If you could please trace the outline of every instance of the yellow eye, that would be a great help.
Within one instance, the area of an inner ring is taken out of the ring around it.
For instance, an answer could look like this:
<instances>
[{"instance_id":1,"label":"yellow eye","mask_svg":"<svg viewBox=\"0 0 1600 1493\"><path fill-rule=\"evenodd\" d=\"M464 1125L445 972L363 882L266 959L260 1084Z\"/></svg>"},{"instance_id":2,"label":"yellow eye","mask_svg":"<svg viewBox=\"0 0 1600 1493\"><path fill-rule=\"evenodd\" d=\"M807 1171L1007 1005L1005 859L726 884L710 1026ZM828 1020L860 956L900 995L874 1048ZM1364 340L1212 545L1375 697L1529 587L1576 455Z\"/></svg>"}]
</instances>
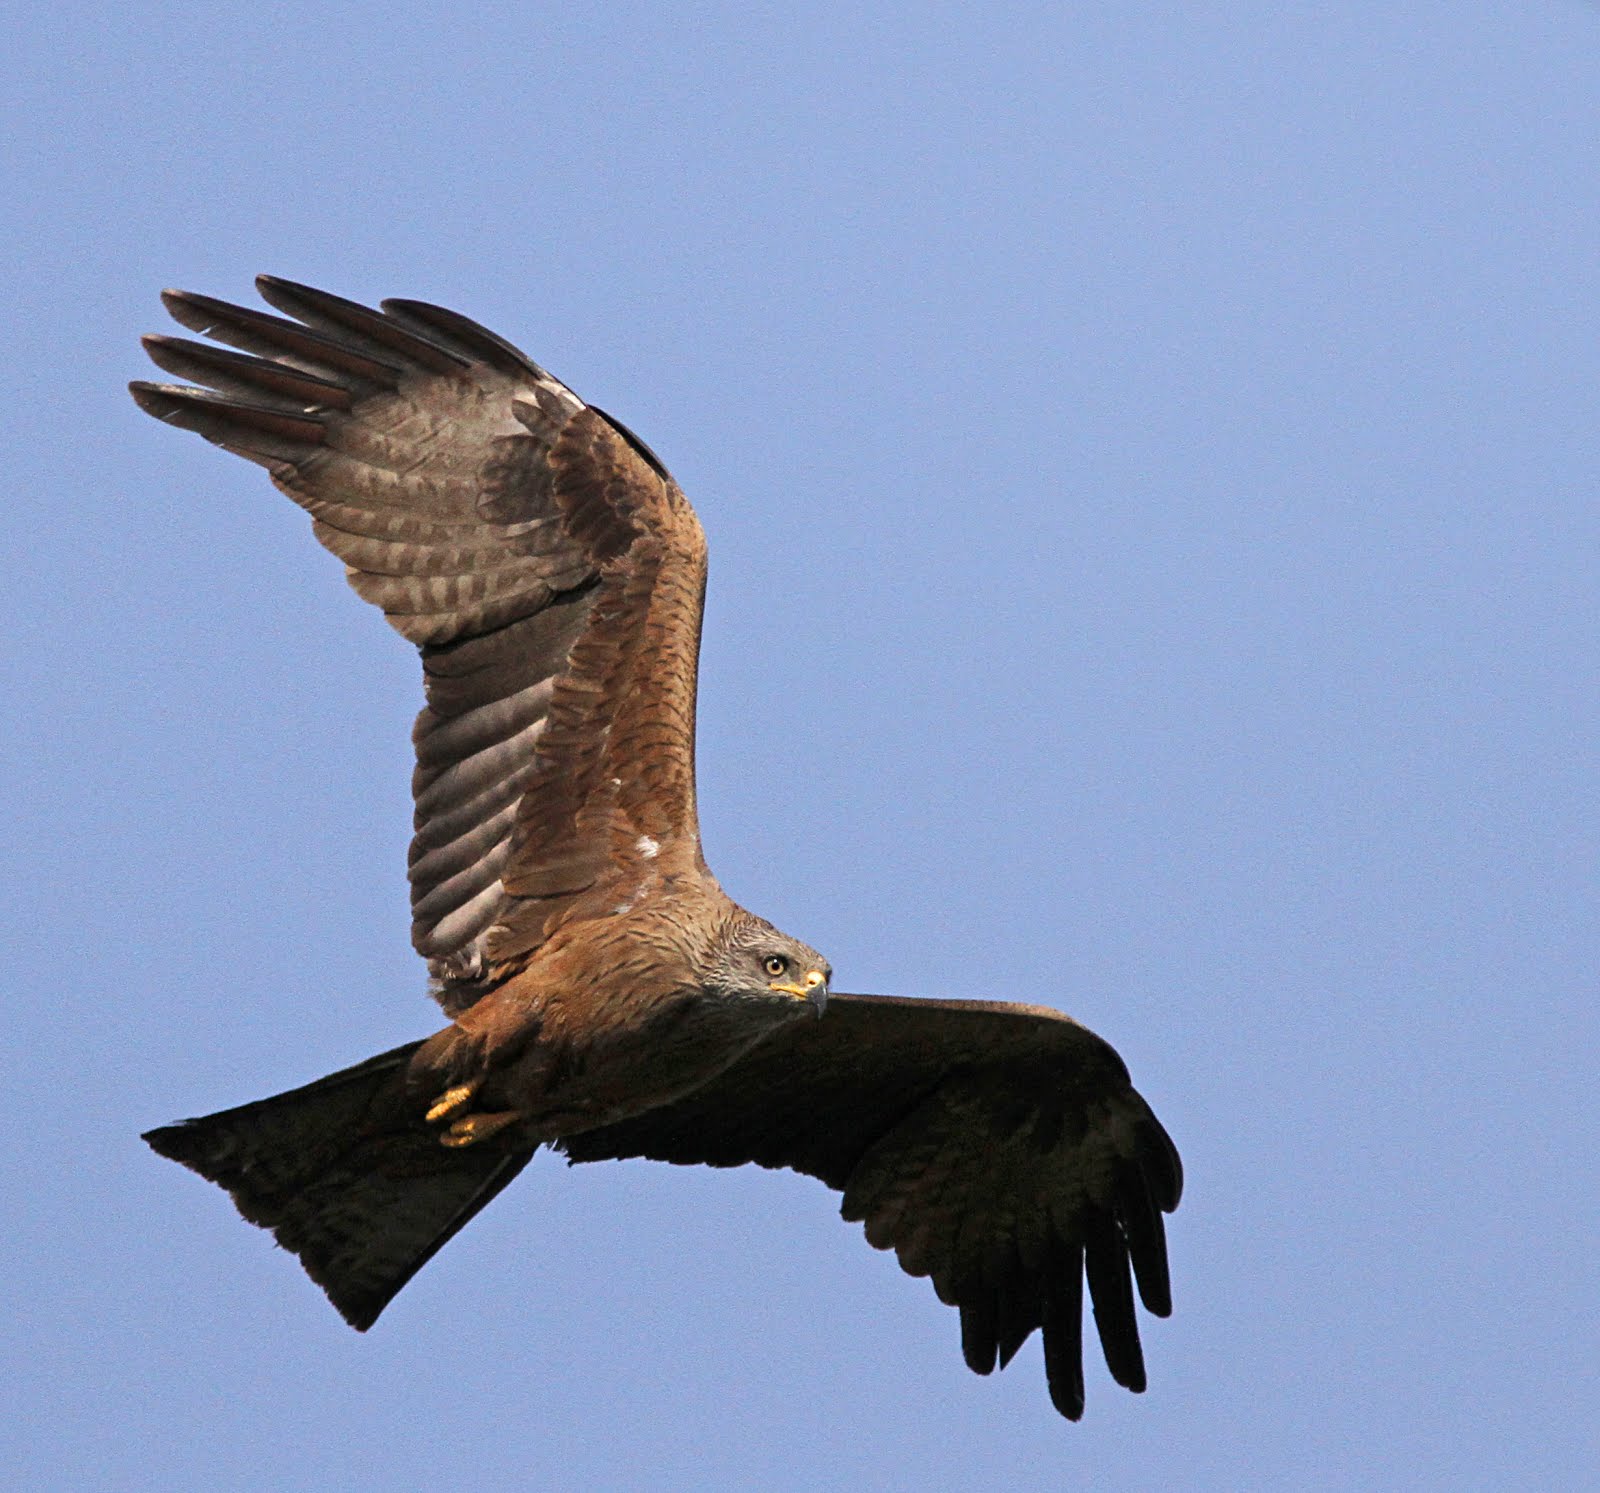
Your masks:
<instances>
[{"instance_id":1,"label":"yellow eye","mask_svg":"<svg viewBox=\"0 0 1600 1493\"><path fill-rule=\"evenodd\" d=\"M785 973L789 965L788 959L783 956L774 954L766 957L762 964L768 976L777 977Z\"/></svg>"}]
</instances>

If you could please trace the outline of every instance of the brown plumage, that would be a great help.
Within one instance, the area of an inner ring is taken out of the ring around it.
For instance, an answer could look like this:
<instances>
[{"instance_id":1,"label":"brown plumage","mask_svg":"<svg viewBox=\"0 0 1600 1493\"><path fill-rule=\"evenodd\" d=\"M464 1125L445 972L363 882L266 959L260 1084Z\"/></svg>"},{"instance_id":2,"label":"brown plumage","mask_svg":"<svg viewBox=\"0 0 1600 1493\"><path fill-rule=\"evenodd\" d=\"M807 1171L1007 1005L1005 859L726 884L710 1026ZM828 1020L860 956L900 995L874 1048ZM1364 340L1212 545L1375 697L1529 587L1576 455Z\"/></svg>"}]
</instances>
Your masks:
<instances>
[{"instance_id":1,"label":"brown plumage","mask_svg":"<svg viewBox=\"0 0 1600 1493\"><path fill-rule=\"evenodd\" d=\"M1051 1400L1070 1419L1082 1414L1081 1305L1085 1277L1110 1373L1134 1391L1146 1385L1132 1291L1157 1316L1171 1311L1163 1216L1179 1202L1178 1154L1107 1043L1046 1007L829 994L825 960L727 899L700 854L693 771L696 670L705 576L705 537L684 495L647 446L492 333L440 307L390 300L379 311L266 276L261 294L290 320L179 292L163 297L176 321L236 349L161 335L145 342L160 368L205 387L133 384L141 408L265 466L367 598L421 651L426 702L414 729L413 939L451 1023L435 1035L274 1098L149 1132L151 1146L228 1189L244 1217L273 1231L354 1326L366 1329L416 1271L547 1143L577 1162L637 1155L681 1163L791 1167L843 1192L843 1213L960 1311L965 1360L986 1374L1042 1327Z\"/></svg>"}]
</instances>

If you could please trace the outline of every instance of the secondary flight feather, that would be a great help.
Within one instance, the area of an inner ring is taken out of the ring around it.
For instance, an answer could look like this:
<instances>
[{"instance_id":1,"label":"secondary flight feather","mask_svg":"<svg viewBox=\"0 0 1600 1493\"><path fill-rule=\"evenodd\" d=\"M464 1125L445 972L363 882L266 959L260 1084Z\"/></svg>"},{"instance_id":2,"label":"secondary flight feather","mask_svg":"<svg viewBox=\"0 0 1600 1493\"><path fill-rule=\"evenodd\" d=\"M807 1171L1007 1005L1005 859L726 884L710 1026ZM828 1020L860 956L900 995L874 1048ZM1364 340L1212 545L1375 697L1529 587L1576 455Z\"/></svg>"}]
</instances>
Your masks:
<instances>
[{"instance_id":1,"label":"secondary flight feather","mask_svg":"<svg viewBox=\"0 0 1600 1493\"><path fill-rule=\"evenodd\" d=\"M1138 1392L1146 1383L1134 1295L1157 1317L1172 1309L1164 1225L1182 1190L1178 1154L1111 1047L1045 1006L835 994L823 956L727 898L701 855L694 790L695 687L706 565L705 537L686 497L648 446L502 339L458 314L411 300L384 301L380 310L265 276L257 285L278 316L179 291L162 298L178 324L212 341L153 335L144 344L158 367L188 383L131 385L142 409L263 466L346 568L349 580L421 653L425 703L415 725L412 935L450 1024L433 1035L282 1095L149 1132L148 1143L228 1190L244 1217L274 1232L352 1324L365 1330L417 1270L546 1145L578 1163L638 1155L672 1162L793 1168L843 1193L842 1212L959 1310L965 1362L987 1374L1041 1329L1049 1394L1063 1416L1081 1416L1083 1283L1112 1378Z\"/></svg>"}]
</instances>

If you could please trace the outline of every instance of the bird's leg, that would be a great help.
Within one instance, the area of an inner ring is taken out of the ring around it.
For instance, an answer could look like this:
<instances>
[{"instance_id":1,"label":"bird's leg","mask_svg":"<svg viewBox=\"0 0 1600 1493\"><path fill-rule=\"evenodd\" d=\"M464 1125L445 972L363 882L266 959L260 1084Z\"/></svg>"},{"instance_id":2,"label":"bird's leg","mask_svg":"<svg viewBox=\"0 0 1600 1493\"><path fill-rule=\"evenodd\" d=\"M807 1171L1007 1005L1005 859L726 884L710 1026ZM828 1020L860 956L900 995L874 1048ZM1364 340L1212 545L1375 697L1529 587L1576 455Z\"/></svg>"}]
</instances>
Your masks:
<instances>
[{"instance_id":1,"label":"bird's leg","mask_svg":"<svg viewBox=\"0 0 1600 1493\"><path fill-rule=\"evenodd\" d=\"M489 1138L522 1118L522 1113L516 1110L495 1112L478 1112L465 1115L455 1120L440 1138L442 1145L456 1148L468 1146Z\"/></svg>"},{"instance_id":2,"label":"bird's leg","mask_svg":"<svg viewBox=\"0 0 1600 1493\"><path fill-rule=\"evenodd\" d=\"M470 1104L482 1082L481 1078L471 1082L455 1086L446 1090L425 1114L426 1123L435 1123L457 1116Z\"/></svg>"}]
</instances>

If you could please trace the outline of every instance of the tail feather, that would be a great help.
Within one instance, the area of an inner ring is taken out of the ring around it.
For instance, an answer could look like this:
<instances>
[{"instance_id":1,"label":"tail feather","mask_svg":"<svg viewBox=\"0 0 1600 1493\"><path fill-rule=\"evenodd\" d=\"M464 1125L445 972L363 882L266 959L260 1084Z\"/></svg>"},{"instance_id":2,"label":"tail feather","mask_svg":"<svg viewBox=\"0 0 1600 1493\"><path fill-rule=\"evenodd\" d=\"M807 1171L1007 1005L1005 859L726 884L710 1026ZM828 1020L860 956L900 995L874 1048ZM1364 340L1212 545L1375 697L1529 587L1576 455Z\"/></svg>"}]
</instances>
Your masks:
<instances>
[{"instance_id":1,"label":"tail feather","mask_svg":"<svg viewBox=\"0 0 1600 1493\"><path fill-rule=\"evenodd\" d=\"M271 1231L281 1245L292 1252L351 1326L363 1331L428 1260L519 1173L534 1153L491 1144L446 1149L405 1095L404 1071L419 1043L411 1043L278 1096L150 1131L143 1138L161 1155L181 1163L228 1191L244 1218Z\"/></svg>"}]
</instances>

